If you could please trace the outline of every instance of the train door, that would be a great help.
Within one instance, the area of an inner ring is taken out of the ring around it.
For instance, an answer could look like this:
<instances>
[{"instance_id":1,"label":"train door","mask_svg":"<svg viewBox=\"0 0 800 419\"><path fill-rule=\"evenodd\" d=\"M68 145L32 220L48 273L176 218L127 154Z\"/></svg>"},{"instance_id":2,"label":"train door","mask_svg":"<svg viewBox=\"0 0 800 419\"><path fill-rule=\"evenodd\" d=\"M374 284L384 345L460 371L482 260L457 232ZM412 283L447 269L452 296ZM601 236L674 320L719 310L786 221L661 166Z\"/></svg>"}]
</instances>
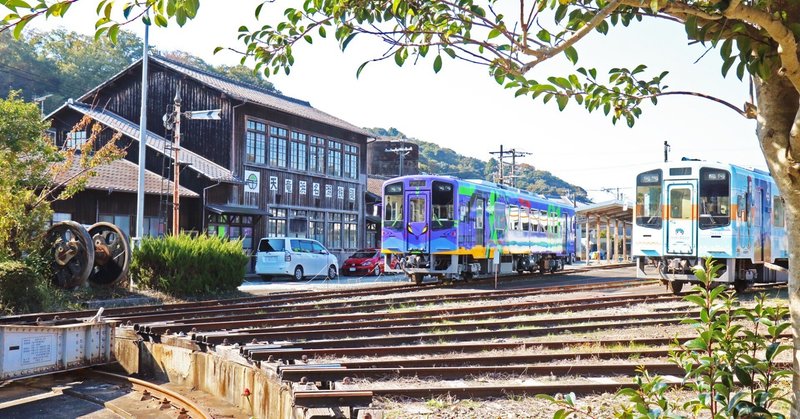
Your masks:
<instances>
[{"instance_id":1,"label":"train door","mask_svg":"<svg viewBox=\"0 0 800 419\"><path fill-rule=\"evenodd\" d=\"M764 184L765 182L756 179L755 197L754 201L753 228L752 232L754 243L754 262L770 262L771 247L768 241L770 236L769 231L771 226L769 196L769 186Z\"/></svg>"},{"instance_id":2,"label":"train door","mask_svg":"<svg viewBox=\"0 0 800 419\"><path fill-rule=\"evenodd\" d=\"M475 208L475 246L485 246L485 198L478 198L475 202L476 207Z\"/></svg>"},{"instance_id":3,"label":"train door","mask_svg":"<svg viewBox=\"0 0 800 419\"><path fill-rule=\"evenodd\" d=\"M569 253L568 245L570 238L570 218L568 214L564 212L560 228L560 232L562 240L562 253Z\"/></svg>"},{"instance_id":4,"label":"train door","mask_svg":"<svg viewBox=\"0 0 800 419\"><path fill-rule=\"evenodd\" d=\"M430 248L430 227L428 222L430 219L430 205L431 199L429 191L406 192L407 211L406 218L408 221L406 228L406 237L407 249L409 252L416 251L428 252Z\"/></svg>"},{"instance_id":5,"label":"train door","mask_svg":"<svg viewBox=\"0 0 800 419\"><path fill-rule=\"evenodd\" d=\"M693 183L676 183L667 185L668 211L667 210L666 249L667 253L672 254L682 254L686 255L695 253L695 237L697 229L697 222L695 214L696 203L695 198L696 185Z\"/></svg>"}]
</instances>

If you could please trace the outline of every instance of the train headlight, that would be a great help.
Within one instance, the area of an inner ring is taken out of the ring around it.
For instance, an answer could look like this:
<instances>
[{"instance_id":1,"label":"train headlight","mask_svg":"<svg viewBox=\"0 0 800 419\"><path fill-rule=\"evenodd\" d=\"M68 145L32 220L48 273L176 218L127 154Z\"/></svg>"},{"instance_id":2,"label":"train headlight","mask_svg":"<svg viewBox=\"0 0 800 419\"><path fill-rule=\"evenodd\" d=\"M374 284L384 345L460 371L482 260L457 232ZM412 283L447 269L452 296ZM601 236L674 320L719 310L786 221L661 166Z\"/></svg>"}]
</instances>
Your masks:
<instances>
[{"instance_id":1,"label":"train headlight","mask_svg":"<svg viewBox=\"0 0 800 419\"><path fill-rule=\"evenodd\" d=\"M429 226L425 225L422 230L422 234L426 233L428 231L428 227Z\"/></svg>"},{"instance_id":2,"label":"train headlight","mask_svg":"<svg viewBox=\"0 0 800 419\"><path fill-rule=\"evenodd\" d=\"M408 232L413 234L413 231L410 224L407 225L407 230Z\"/></svg>"}]
</instances>

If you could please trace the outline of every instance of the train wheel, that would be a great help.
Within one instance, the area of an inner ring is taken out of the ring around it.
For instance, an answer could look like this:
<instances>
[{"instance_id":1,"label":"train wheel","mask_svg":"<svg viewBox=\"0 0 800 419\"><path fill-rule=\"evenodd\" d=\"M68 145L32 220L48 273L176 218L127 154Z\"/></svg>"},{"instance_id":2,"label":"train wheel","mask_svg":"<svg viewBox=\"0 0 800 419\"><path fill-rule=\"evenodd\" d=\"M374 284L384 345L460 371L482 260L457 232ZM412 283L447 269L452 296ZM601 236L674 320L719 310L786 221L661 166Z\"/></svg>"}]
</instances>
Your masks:
<instances>
[{"instance_id":1,"label":"train wheel","mask_svg":"<svg viewBox=\"0 0 800 419\"><path fill-rule=\"evenodd\" d=\"M95 253L94 266L88 280L91 285L112 286L127 278L128 271L132 255L127 235L114 224L104 222L100 222L91 226L88 230L93 242Z\"/></svg>"},{"instance_id":2,"label":"train wheel","mask_svg":"<svg viewBox=\"0 0 800 419\"><path fill-rule=\"evenodd\" d=\"M63 288L73 288L85 284L94 267L95 249L88 231L80 224L72 221L65 221L53 225L46 233L46 242L54 259L51 265L53 274L53 284Z\"/></svg>"},{"instance_id":3,"label":"train wheel","mask_svg":"<svg viewBox=\"0 0 800 419\"><path fill-rule=\"evenodd\" d=\"M734 290L738 293L744 293L749 287L749 285L747 281L739 280L735 280L733 284Z\"/></svg>"},{"instance_id":4,"label":"train wheel","mask_svg":"<svg viewBox=\"0 0 800 419\"><path fill-rule=\"evenodd\" d=\"M411 277L411 281L416 285L421 285L422 283L423 276L420 274L412 274Z\"/></svg>"},{"instance_id":5,"label":"train wheel","mask_svg":"<svg viewBox=\"0 0 800 419\"><path fill-rule=\"evenodd\" d=\"M518 268L517 273L520 275L524 274L525 271L523 269L519 269Z\"/></svg>"},{"instance_id":6,"label":"train wheel","mask_svg":"<svg viewBox=\"0 0 800 419\"><path fill-rule=\"evenodd\" d=\"M684 283L681 281L674 281L674 280L669 282L669 287L672 293L676 295L680 294L681 291Z\"/></svg>"}]
</instances>

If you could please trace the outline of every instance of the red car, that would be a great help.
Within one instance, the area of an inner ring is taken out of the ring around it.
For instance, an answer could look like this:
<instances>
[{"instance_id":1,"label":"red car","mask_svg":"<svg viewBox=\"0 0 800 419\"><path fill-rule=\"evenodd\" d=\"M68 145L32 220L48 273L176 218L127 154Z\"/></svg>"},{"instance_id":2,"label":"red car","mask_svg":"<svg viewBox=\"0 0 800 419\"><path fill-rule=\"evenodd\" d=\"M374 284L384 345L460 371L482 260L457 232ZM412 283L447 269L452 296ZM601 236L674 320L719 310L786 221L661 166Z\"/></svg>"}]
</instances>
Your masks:
<instances>
[{"instance_id":1,"label":"red car","mask_svg":"<svg viewBox=\"0 0 800 419\"><path fill-rule=\"evenodd\" d=\"M341 269L342 275L373 275L377 276L383 273L384 269L383 257L381 254L379 249L360 249L343 262Z\"/></svg>"}]
</instances>

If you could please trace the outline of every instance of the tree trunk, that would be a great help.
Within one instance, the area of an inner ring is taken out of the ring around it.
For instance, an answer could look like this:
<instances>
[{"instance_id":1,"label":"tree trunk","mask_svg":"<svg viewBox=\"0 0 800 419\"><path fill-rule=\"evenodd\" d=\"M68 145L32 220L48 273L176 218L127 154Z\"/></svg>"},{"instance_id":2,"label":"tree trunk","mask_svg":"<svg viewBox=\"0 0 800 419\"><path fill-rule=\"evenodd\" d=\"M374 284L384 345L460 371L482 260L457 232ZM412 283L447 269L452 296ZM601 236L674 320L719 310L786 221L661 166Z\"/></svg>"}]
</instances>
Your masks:
<instances>
[{"instance_id":1,"label":"tree trunk","mask_svg":"<svg viewBox=\"0 0 800 419\"><path fill-rule=\"evenodd\" d=\"M800 96L791 83L782 77L776 75L768 80L755 80L758 109L757 124L757 135L769 169L785 202L790 269L789 278L789 304L794 335L793 344L794 348L793 355L793 401L791 418L800 419L800 354L800 271L797 258L800 254L800 173L794 164L793 156L800 157L800 149L796 138L800 137L799 127L793 127L800 107Z\"/></svg>"}]
</instances>

